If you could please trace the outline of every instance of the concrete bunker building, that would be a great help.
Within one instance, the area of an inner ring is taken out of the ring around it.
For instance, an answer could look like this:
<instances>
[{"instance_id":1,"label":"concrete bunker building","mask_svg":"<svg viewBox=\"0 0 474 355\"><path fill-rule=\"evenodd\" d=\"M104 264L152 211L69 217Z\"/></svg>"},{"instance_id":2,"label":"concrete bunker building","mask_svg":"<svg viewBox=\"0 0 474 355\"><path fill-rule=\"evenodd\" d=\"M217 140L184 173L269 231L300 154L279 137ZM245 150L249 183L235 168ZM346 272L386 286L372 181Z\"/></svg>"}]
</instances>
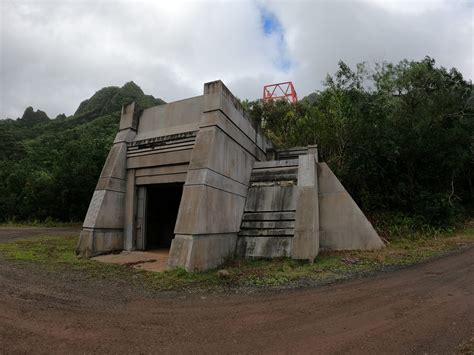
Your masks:
<instances>
[{"instance_id":1,"label":"concrete bunker building","mask_svg":"<svg viewBox=\"0 0 474 355\"><path fill-rule=\"evenodd\" d=\"M286 256L296 259L314 260L320 248L341 250L382 248L383 244L373 227L336 177L325 163L318 163L316 146L276 150L256 122L247 117L239 102L221 81L205 83L203 95L141 110L133 103L123 107L119 129L102 171L85 218L76 252L87 257L124 250L143 250L169 247L169 266L183 267L190 271L214 268L230 255L268 258Z\"/></svg>"}]
</instances>

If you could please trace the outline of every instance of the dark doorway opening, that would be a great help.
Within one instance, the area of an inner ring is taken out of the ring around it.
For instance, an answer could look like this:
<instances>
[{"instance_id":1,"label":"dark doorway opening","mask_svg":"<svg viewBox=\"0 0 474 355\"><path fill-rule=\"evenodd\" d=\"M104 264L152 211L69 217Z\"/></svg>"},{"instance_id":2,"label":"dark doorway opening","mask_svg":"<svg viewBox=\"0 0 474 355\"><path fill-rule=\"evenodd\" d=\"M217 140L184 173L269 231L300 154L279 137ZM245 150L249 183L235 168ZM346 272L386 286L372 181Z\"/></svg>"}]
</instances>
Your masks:
<instances>
[{"instance_id":1,"label":"dark doorway opening","mask_svg":"<svg viewBox=\"0 0 474 355\"><path fill-rule=\"evenodd\" d=\"M183 189L183 183L173 183L171 184L166 184L152 185L147 188L146 224L146 249L157 249L170 248L172 239L174 238L174 230Z\"/></svg>"}]
</instances>

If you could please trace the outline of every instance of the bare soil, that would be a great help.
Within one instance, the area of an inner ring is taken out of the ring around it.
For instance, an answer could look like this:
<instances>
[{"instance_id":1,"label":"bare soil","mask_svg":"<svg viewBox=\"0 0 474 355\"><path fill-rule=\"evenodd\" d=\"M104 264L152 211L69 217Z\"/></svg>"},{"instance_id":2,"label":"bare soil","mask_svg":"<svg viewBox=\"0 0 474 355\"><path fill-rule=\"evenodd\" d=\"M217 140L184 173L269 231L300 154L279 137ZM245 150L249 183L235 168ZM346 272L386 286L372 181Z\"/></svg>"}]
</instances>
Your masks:
<instances>
[{"instance_id":1,"label":"bare soil","mask_svg":"<svg viewBox=\"0 0 474 355\"><path fill-rule=\"evenodd\" d=\"M46 227L42 228L36 227L0 227L0 242L7 242L14 241L20 239L29 238L39 236L58 236L65 235L63 236L79 235L81 228L79 225L74 227L52 227L50 228Z\"/></svg>"},{"instance_id":2,"label":"bare soil","mask_svg":"<svg viewBox=\"0 0 474 355\"><path fill-rule=\"evenodd\" d=\"M89 279L80 273L66 273L50 272L33 266L0 259L0 353L241 353L454 353L474 336L474 247L426 263L365 278L309 289L255 292L248 294L212 294L154 293L108 280Z\"/></svg>"}]
</instances>

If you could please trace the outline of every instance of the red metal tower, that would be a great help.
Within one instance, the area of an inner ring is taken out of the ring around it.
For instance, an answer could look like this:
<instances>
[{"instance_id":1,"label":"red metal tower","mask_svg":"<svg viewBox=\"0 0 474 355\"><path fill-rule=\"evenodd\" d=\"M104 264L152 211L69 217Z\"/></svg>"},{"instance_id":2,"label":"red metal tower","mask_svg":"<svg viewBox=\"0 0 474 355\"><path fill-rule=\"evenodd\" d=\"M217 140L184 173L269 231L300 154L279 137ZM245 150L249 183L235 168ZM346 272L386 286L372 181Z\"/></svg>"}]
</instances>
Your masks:
<instances>
[{"instance_id":1,"label":"red metal tower","mask_svg":"<svg viewBox=\"0 0 474 355\"><path fill-rule=\"evenodd\" d=\"M265 85L263 89L263 102L267 102L280 99L288 100L291 103L295 103L298 101L297 94L293 84L290 80L289 82L285 82L281 83Z\"/></svg>"}]
</instances>

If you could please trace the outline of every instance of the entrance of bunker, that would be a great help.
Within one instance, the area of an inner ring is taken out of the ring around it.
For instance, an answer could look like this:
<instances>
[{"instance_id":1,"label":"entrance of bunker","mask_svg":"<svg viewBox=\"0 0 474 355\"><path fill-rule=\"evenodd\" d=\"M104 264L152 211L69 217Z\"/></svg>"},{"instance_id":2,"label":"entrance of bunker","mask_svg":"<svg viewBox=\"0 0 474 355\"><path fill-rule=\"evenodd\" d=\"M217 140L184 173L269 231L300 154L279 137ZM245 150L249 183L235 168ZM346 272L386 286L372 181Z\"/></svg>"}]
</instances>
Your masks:
<instances>
[{"instance_id":1,"label":"entrance of bunker","mask_svg":"<svg viewBox=\"0 0 474 355\"><path fill-rule=\"evenodd\" d=\"M169 184L160 184L147 186L146 197L146 238L145 249L169 249L174 235L174 231L183 189L183 183L171 183Z\"/></svg>"}]
</instances>

